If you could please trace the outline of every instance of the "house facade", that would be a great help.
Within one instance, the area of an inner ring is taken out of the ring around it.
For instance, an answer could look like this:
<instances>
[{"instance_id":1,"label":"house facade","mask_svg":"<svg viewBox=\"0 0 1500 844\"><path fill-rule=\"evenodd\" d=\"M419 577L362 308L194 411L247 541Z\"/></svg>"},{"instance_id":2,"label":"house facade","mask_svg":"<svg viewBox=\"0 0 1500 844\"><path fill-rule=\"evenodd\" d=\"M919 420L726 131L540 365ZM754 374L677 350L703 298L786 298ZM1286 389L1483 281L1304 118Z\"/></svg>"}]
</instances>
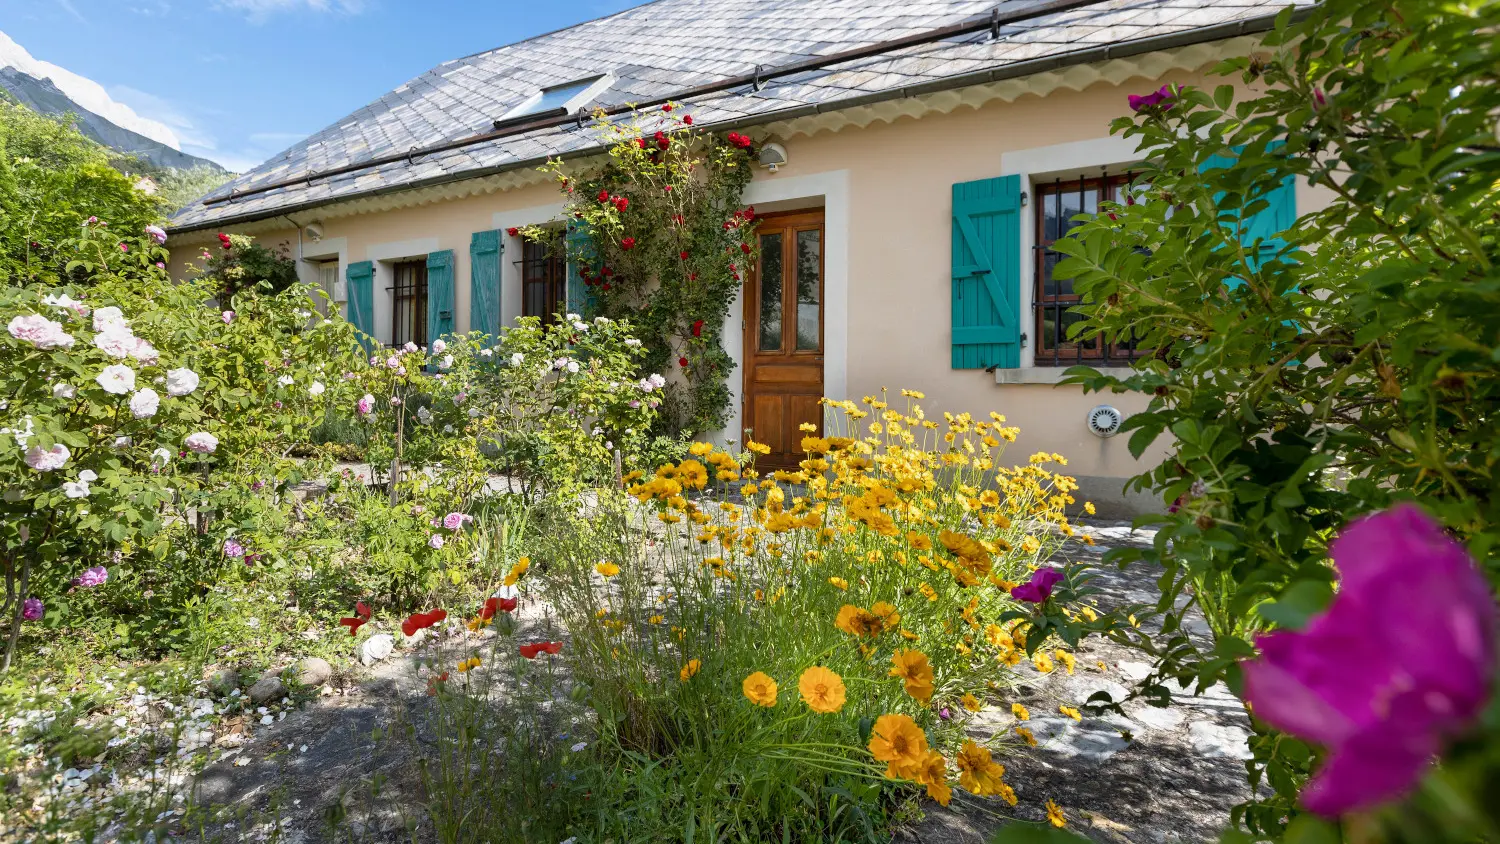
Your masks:
<instances>
[{"instance_id":1,"label":"house facade","mask_svg":"<svg viewBox=\"0 0 1500 844\"><path fill-rule=\"evenodd\" d=\"M1124 418L1143 407L1138 396L1091 395L1057 383L1071 365L1126 366L1137 351L1069 341L1071 288L1051 278L1051 242L1066 232L1069 218L1123 195L1139 155L1131 141L1109 135L1109 121L1128 112L1125 97L1170 83L1213 86L1226 81L1206 74L1222 58L1252 53L1284 2L1248 0L1031 0L1027 2L787 0L660 0L642 7L437 67L185 209L172 222L173 267L179 270L221 231L252 234L295 255L303 280L323 287L344 314L383 343L425 342L449 331L497 330L523 315L548 316L567 303L570 267L507 232L514 227L558 221L563 208L557 186L536 169L550 155L586 161L598 152L597 135L581 117L593 109L678 102L699 127L754 137L763 161L743 198L760 216L761 263L730 310L723 337L740 370L730 374L732 419L715 439L740 439L746 427L778 449L790 449L799 421L822 422L816 397L853 398L906 388L922 390L928 411L1001 413L1022 430L1011 460L1039 451L1064 453L1085 497L1107 514L1129 515L1151 505L1121 490L1142 467L1107 429L1114 414ZM1259 222L1275 231L1326 200L1307 184L1287 183Z\"/></svg>"}]
</instances>

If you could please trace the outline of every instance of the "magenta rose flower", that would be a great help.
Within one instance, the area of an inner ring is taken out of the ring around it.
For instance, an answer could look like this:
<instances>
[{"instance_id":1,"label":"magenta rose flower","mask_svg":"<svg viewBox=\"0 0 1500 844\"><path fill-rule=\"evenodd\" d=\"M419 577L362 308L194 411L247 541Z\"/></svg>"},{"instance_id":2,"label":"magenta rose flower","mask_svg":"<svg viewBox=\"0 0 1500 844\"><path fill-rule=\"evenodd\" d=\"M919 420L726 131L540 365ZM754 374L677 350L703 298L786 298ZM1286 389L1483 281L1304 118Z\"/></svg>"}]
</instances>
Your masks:
<instances>
[{"instance_id":1,"label":"magenta rose flower","mask_svg":"<svg viewBox=\"0 0 1500 844\"><path fill-rule=\"evenodd\" d=\"M1064 579L1062 573L1053 568L1045 567L1035 571L1027 583L1021 584L1012 588L1010 594L1017 600L1038 604L1044 603L1050 596L1055 585Z\"/></svg>"},{"instance_id":2,"label":"magenta rose flower","mask_svg":"<svg viewBox=\"0 0 1500 844\"><path fill-rule=\"evenodd\" d=\"M1462 546L1445 535L1438 524L1414 505L1403 505L1350 524L1329 548L1340 575L1340 588L1329 607L1300 631L1278 630L1258 638L1260 657L1244 664L1244 696L1255 716L1275 728L1327 748L1328 756L1303 791L1300 801L1311 811L1329 818L1400 798L1414 787L1445 743L1473 721L1487 703L1494 672L1496 611L1491 589Z\"/></svg>"},{"instance_id":3,"label":"magenta rose flower","mask_svg":"<svg viewBox=\"0 0 1500 844\"><path fill-rule=\"evenodd\" d=\"M28 597L23 601L22 608L22 619L25 621L35 621L41 619L44 614L44 607L43 603L40 599L33 597Z\"/></svg>"},{"instance_id":4,"label":"magenta rose flower","mask_svg":"<svg viewBox=\"0 0 1500 844\"><path fill-rule=\"evenodd\" d=\"M1166 104L1170 106L1171 101L1175 101L1177 94L1170 83L1163 86L1158 90L1146 95L1128 95L1128 102L1130 109L1135 112L1139 112L1144 109Z\"/></svg>"}]
</instances>

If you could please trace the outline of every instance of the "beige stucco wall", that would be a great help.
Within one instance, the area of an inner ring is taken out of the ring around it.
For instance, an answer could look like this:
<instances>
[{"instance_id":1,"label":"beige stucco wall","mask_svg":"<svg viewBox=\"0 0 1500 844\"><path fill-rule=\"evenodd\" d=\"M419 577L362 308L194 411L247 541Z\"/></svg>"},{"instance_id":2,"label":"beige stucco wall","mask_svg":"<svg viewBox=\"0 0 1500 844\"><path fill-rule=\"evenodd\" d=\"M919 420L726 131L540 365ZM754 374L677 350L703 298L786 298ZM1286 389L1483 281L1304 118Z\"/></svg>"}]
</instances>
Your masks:
<instances>
[{"instance_id":1,"label":"beige stucco wall","mask_svg":"<svg viewBox=\"0 0 1500 844\"><path fill-rule=\"evenodd\" d=\"M827 383L836 398L851 398L906 387L925 391L928 412L1004 413L1022 431L1008 458L1019 463L1036 450L1065 453L1086 494L1110 513L1138 511L1146 502L1127 500L1120 490L1126 478L1158 460L1167 445L1159 442L1141 464L1130 457L1124 437L1100 439L1087 431L1084 414L1098 403L1112 404L1128 414L1145 407L1140 396L1084 395L1080 389L1044 383L998 383L993 373L950 369L950 313L951 187L955 183L1019 172L1026 191L1037 176L1070 178L1129 163L1133 149L1108 134L1108 123L1126 110L1126 93L1158 87L1162 80L1122 79L1076 91L1066 90L928 116L784 139L790 162L777 173L759 172L751 193L783 197L776 207L828 206L829 343ZM455 252L456 327L469 327L469 242L473 232L554 218L560 198L552 183L397 210L328 220L320 243L300 242L303 257L338 258L342 267L353 261L376 260L377 321L390 312L379 305L390 276L381 274L381 262L449 248ZM520 311L513 266L516 242L506 239L501 315L509 321ZM1029 325L1032 266L1022 244L1023 325ZM1013 380L1050 382L1057 371L1026 367L1003 375ZM299 248L296 228L261 234L263 242ZM1303 185L1298 193L1299 214L1326 200ZM1224 81L1177 73L1169 81L1212 85ZM803 184L822 195L795 196ZM738 306L726 331L738 331ZM845 327L835 327L841 300ZM1022 228L1031 225L1028 205ZM738 372L730 380L738 392Z\"/></svg>"}]
</instances>

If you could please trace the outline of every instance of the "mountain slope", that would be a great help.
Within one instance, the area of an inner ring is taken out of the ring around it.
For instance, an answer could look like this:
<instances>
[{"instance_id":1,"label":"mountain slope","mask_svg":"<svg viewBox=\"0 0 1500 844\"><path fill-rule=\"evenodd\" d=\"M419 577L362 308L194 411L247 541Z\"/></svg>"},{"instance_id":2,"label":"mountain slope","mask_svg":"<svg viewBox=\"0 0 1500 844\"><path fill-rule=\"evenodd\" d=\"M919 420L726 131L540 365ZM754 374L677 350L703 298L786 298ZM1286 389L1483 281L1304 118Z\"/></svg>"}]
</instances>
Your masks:
<instances>
[{"instance_id":1,"label":"mountain slope","mask_svg":"<svg viewBox=\"0 0 1500 844\"><path fill-rule=\"evenodd\" d=\"M185 153L131 130L119 126L107 119L77 104L48 79L38 79L13 67L2 67L0 71L0 88L24 105L40 113L51 115L73 114L77 128L86 136L116 151L132 154L160 168L188 170L204 166L218 172L227 172L214 162Z\"/></svg>"}]
</instances>

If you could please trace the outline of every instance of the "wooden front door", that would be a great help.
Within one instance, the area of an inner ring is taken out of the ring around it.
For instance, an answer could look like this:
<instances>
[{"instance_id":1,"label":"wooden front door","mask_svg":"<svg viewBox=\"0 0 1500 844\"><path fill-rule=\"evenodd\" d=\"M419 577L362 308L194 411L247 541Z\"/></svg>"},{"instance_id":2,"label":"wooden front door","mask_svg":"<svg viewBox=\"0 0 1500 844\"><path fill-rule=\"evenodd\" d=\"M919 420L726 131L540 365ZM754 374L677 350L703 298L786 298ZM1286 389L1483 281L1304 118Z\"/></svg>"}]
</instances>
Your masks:
<instances>
[{"instance_id":1,"label":"wooden front door","mask_svg":"<svg viewBox=\"0 0 1500 844\"><path fill-rule=\"evenodd\" d=\"M820 210L763 217L757 229L760 251L759 265L746 277L745 304L744 426L748 429L747 438L770 446L771 452L757 463L774 468L794 467L803 457L799 444L806 433L798 429L804 423L812 423L821 435L823 415L819 402L824 390L823 281L823 214Z\"/></svg>"}]
</instances>

